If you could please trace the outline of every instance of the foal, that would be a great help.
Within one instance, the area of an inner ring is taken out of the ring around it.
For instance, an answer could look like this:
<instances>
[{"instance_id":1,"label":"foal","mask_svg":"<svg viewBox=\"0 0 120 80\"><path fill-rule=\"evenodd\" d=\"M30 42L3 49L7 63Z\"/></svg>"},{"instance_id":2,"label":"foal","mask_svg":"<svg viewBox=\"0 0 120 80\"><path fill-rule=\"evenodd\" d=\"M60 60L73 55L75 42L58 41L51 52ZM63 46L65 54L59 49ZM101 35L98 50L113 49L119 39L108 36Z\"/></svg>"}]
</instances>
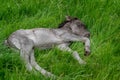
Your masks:
<instances>
[{"instance_id":1,"label":"foal","mask_svg":"<svg viewBox=\"0 0 120 80\"><path fill-rule=\"evenodd\" d=\"M26 65L27 70L31 71L32 69L33 68L34 68L42 74L47 77L53 77L54 75L46 70L39 66L35 60L34 53L34 48L37 48L35 47L42 49L53 48L55 46L59 49L63 51L67 51L71 53L71 54L79 63L80 64L85 64L86 62L81 59L78 52L73 50L69 48L69 44L72 42L77 41L83 41L81 42L85 43L85 54L86 56L90 54L90 42L89 38L90 36L90 32L87 30L85 25L77 18L71 18L70 16L66 16L66 17L65 21L61 23L57 29L38 28L30 29L21 29L16 31L11 34L7 40L5 40L5 44L17 49L20 51L20 55L24 61Z\"/></svg>"}]
</instances>

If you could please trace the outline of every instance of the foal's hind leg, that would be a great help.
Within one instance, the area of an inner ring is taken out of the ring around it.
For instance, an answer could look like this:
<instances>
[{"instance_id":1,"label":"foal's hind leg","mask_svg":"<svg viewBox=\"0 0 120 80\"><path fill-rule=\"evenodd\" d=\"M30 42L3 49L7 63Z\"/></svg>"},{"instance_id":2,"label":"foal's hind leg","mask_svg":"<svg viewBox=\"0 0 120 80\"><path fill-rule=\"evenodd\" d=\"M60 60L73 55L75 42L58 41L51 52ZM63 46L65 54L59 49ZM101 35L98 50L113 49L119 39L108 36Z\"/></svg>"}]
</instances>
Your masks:
<instances>
[{"instance_id":1,"label":"foal's hind leg","mask_svg":"<svg viewBox=\"0 0 120 80\"><path fill-rule=\"evenodd\" d=\"M30 54L32 50L33 46L33 42L30 40L26 38L27 39L23 39L25 40L21 42L20 56L21 56L26 65L27 70L31 71L32 69L32 67L30 63Z\"/></svg>"},{"instance_id":2,"label":"foal's hind leg","mask_svg":"<svg viewBox=\"0 0 120 80\"><path fill-rule=\"evenodd\" d=\"M20 55L25 64L28 71L31 71L32 69L32 67L29 61L29 56L28 52L22 49L21 49L20 53L21 51Z\"/></svg>"},{"instance_id":3,"label":"foal's hind leg","mask_svg":"<svg viewBox=\"0 0 120 80\"><path fill-rule=\"evenodd\" d=\"M36 61L35 62L34 51L33 49L30 55L30 62L33 67L43 75L47 77L51 77L55 78L55 76L51 73L47 71L38 65Z\"/></svg>"}]
</instances>

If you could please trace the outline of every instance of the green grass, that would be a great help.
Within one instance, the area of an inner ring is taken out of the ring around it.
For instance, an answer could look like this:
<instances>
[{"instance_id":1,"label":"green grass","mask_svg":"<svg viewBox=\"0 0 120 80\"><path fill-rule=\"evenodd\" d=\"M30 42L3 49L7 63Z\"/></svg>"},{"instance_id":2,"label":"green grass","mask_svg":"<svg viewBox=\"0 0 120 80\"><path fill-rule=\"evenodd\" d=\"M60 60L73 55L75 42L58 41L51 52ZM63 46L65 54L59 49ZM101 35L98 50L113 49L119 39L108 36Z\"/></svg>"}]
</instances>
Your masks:
<instances>
[{"instance_id":1,"label":"green grass","mask_svg":"<svg viewBox=\"0 0 120 80\"><path fill-rule=\"evenodd\" d=\"M53 79L48 79L43 76L38 72L29 72L26 70L24 65L19 56L18 52L16 52L11 49L10 49L3 45L4 40L13 32L16 30L21 29L27 29L39 27L52 28L56 28L60 22L64 19L66 15L74 16L77 17L86 24L91 33L91 48L92 54L88 57L84 57L83 54L84 52L82 43L77 42L71 45L71 48L78 51L80 55L87 63L86 65L79 65L77 61L73 59L71 55L67 52L63 52L59 50L55 49L47 50L35 50L35 56L38 63L40 65L47 70L53 73L58 76L58 80L120 80L120 0L0 0L0 80L51 80Z\"/></svg>"}]
</instances>

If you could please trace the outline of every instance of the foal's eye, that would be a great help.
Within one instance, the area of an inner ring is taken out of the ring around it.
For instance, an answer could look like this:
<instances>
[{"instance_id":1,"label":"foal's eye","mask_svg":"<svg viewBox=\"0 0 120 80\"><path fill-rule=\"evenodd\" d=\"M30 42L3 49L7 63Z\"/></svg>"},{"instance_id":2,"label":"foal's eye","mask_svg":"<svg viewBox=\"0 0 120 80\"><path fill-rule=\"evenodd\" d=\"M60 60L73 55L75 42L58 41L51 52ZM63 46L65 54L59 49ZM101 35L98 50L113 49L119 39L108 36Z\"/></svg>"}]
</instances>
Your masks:
<instances>
[{"instance_id":1,"label":"foal's eye","mask_svg":"<svg viewBox=\"0 0 120 80\"><path fill-rule=\"evenodd\" d=\"M81 24L78 24L78 26L81 26Z\"/></svg>"}]
</instances>

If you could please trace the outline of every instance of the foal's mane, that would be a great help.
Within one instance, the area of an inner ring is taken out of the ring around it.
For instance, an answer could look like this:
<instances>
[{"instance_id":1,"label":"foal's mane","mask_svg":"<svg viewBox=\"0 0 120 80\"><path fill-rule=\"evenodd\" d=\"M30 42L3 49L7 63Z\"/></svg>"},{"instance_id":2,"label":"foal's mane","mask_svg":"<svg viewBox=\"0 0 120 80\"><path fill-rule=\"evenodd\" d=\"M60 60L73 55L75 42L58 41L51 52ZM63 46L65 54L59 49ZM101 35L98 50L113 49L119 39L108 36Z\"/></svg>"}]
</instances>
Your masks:
<instances>
[{"instance_id":1,"label":"foal's mane","mask_svg":"<svg viewBox=\"0 0 120 80\"><path fill-rule=\"evenodd\" d=\"M60 28L64 26L65 24L69 22L70 21L64 20L63 22L59 24L58 28Z\"/></svg>"},{"instance_id":2,"label":"foal's mane","mask_svg":"<svg viewBox=\"0 0 120 80\"><path fill-rule=\"evenodd\" d=\"M69 20L65 20L57 26L59 27L57 28L62 28L65 24L74 20L78 20L78 18L74 18L72 19L68 21Z\"/></svg>"}]
</instances>

